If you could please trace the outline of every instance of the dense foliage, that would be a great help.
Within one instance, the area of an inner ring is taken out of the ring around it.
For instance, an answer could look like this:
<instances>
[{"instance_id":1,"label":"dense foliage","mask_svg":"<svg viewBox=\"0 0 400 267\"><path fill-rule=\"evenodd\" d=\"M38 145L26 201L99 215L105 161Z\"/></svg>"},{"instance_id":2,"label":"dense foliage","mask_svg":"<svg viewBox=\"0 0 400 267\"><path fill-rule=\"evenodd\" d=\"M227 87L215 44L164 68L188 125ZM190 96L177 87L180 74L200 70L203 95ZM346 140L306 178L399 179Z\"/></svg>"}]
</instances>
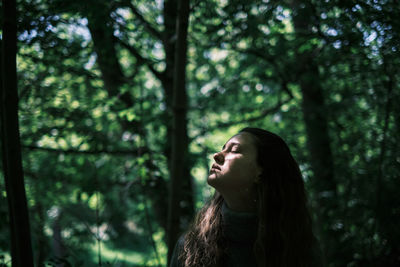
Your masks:
<instances>
[{"instance_id":1,"label":"dense foliage","mask_svg":"<svg viewBox=\"0 0 400 267\"><path fill-rule=\"evenodd\" d=\"M400 109L400 33L399 6L397 1L356 0L296 1L208 0L191 2L188 42L187 85L188 113L187 117L188 139L187 180L183 186L181 228L185 228L194 212L212 192L205 182L212 153L219 149L228 138L244 126L261 127L277 133L287 140L304 173L315 226L328 266L394 266L400 264L400 201ZM23 163L36 266L65 263L75 266L160 266L166 264L167 203L171 153L172 117L172 82L176 10L176 1L106 0L30 0L18 2L18 69L19 109ZM0 264L9 265L10 239L7 220L1 219L0 226ZM2 176L0 182L0 217L8 218L5 188Z\"/></svg>"}]
</instances>

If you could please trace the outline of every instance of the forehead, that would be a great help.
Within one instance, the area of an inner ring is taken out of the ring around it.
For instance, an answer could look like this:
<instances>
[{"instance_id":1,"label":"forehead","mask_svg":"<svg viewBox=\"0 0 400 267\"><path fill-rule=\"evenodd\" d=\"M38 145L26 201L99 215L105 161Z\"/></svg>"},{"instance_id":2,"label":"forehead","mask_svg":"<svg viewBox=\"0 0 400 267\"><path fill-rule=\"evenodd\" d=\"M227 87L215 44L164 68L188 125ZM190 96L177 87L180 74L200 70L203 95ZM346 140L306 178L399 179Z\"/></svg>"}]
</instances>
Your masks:
<instances>
[{"instance_id":1,"label":"forehead","mask_svg":"<svg viewBox=\"0 0 400 267\"><path fill-rule=\"evenodd\" d=\"M237 144L241 146L249 147L253 147L255 148L253 137L249 133L243 132L244 133L240 133L230 138L223 147L224 148L229 145L232 145Z\"/></svg>"}]
</instances>

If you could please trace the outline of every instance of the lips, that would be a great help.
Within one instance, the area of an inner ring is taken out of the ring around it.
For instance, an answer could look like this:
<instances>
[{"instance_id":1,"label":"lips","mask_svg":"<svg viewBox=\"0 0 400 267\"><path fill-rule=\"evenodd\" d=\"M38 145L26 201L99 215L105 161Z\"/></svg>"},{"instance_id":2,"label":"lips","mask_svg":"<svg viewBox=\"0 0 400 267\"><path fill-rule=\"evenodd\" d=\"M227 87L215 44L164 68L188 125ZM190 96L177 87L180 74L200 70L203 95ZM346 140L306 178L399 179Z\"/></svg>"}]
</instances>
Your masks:
<instances>
[{"instance_id":1,"label":"lips","mask_svg":"<svg viewBox=\"0 0 400 267\"><path fill-rule=\"evenodd\" d=\"M211 170L219 170L220 172L221 168L216 164L213 164L211 168Z\"/></svg>"}]
</instances>

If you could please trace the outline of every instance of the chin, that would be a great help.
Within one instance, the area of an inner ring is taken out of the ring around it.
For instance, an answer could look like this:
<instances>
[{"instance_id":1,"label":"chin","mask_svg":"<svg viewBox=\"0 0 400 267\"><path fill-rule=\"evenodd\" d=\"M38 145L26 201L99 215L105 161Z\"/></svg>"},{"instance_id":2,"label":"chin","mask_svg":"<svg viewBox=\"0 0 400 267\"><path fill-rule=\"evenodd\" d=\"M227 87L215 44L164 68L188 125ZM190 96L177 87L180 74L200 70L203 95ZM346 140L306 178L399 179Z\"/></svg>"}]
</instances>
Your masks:
<instances>
[{"instance_id":1,"label":"chin","mask_svg":"<svg viewBox=\"0 0 400 267\"><path fill-rule=\"evenodd\" d=\"M208 176L207 181L208 184L211 185L213 179L214 181L215 177L211 178L212 177Z\"/></svg>"},{"instance_id":2,"label":"chin","mask_svg":"<svg viewBox=\"0 0 400 267\"><path fill-rule=\"evenodd\" d=\"M218 188L218 185L219 181L218 183L219 178L213 173L212 174L208 176L207 181L208 185L209 185L214 188L216 188L216 185Z\"/></svg>"},{"instance_id":3,"label":"chin","mask_svg":"<svg viewBox=\"0 0 400 267\"><path fill-rule=\"evenodd\" d=\"M217 178L215 174L216 173L213 173L209 175L207 179L207 183L211 186L214 186L212 185L216 182L215 181Z\"/></svg>"}]
</instances>

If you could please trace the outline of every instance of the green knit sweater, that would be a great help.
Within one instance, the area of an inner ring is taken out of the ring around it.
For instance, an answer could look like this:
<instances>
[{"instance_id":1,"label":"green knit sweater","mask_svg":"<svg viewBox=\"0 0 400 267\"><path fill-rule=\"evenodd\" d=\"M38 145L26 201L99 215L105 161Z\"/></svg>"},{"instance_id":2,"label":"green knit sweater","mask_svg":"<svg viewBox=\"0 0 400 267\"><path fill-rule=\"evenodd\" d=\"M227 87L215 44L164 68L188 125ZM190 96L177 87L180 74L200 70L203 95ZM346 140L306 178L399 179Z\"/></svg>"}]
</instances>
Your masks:
<instances>
[{"instance_id":1,"label":"green knit sweater","mask_svg":"<svg viewBox=\"0 0 400 267\"><path fill-rule=\"evenodd\" d=\"M253 248L257 235L257 218L256 214L250 213L235 212L228 208L224 202L222 208L223 229L227 247L226 252L226 256L224 259L224 266L231 267L253 267L257 266L254 253ZM183 235L177 243L172 256L170 267L184 267L183 263L179 261L178 256L183 248ZM323 266L321 256L321 252L318 243L316 243L313 249L313 260L310 266L315 267L319 267Z\"/></svg>"},{"instance_id":2,"label":"green knit sweater","mask_svg":"<svg viewBox=\"0 0 400 267\"><path fill-rule=\"evenodd\" d=\"M255 257L253 250L253 245L256 239L257 233L257 218L255 214L251 213L236 212L231 210L223 202L222 210L222 214L224 234L227 242L227 254L225 260L225 266L234 267L249 267L256 266ZM181 237L177 243L172 256L170 267L183 267L183 263L179 262L178 256L183 247L183 237Z\"/></svg>"}]
</instances>

